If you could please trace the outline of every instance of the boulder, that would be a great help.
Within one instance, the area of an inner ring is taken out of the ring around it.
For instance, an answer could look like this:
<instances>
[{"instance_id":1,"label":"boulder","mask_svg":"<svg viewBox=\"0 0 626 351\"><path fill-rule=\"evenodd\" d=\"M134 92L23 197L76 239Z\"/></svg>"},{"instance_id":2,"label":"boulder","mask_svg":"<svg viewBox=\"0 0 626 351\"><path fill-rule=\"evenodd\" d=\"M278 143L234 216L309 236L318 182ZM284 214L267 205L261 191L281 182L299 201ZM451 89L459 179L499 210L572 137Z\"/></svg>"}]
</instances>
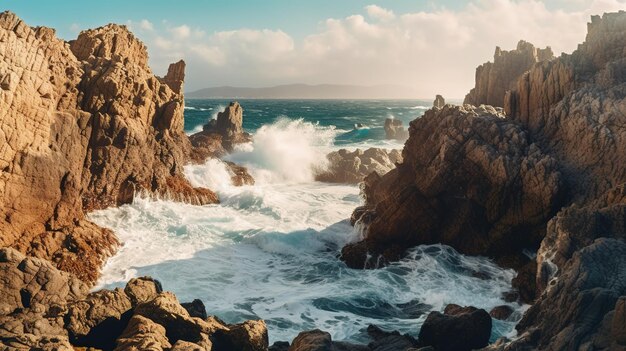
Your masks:
<instances>
[{"instance_id":1,"label":"boulder","mask_svg":"<svg viewBox=\"0 0 626 351\"><path fill-rule=\"evenodd\" d=\"M356 184L361 182L368 175L373 172L383 175L395 167L397 163L402 163L402 157L400 151L396 150L389 151L377 148L370 148L364 151L359 149L351 152L345 149L329 153L327 156L329 163L327 168L315 175L316 180L326 182Z\"/></svg>"},{"instance_id":2,"label":"boulder","mask_svg":"<svg viewBox=\"0 0 626 351\"><path fill-rule=\"evenodd\" d=\"M463 311L457 310L455 314L444 314L434 311L429 314L421 328L419 335L419 342L424 345L433 346L436 350L447 351L445 350L458 351L479 349L488 345L489 339L491 334L492 322L491 318L485 310L472 308L468 308Z\"/></svg>"},{"instance_id":3,"label":"boulder","mask_svg":"<svg viewBox=\"0 0 626 351\"><path fill-rule=\"evenodd\" d=\"M244 351L267 351L269 346L268 337L268 333L266 325L263 320L254 321L250 320L239 324L232 325L228 325L227 329L217 330L212 337L214 348L217 351L237 350Z\"/></svg>"},{"instance_id":4,"label":"boulder","mask_svg":"<svg viewBox=\"0 0 626 351\"><path fill-rule=\"evenodd\" d=\"M401 335L398 331L391 332L387 332L374 325L369 325L367 329L368 334L372 340L368 345L369 350L374 351L386 351L407 350L418 346L418 342L412 337L408 335Z\"/></svg>"},{"instance_id":5,"label":"boulder","mask_svg":"<svg viewBox=\"0 0 626 351\"><path fill-rule=\"evenodd\" d=\"M502 305L494 307L489 313L490 315L493 319L502 320L506 320L513 314L514 310L511 306L507 305Z\"/></svg>"},{"instance_id":6,"label":"boulder","mask_svg":"<svg viewBox=\"0 0 626 351\"><path fill-rule=\"evenodd\" d=\"M161 325L156 323L149 319L135 314L130 320L126 328L120 337L117 339L115 351L125 351L129 350L136 351L144 350L149 351L158 351L169 350L172 346L166 336L166 329Z\"/></svg>"},{"instance_id":7,"label":"boulder","mask_svg":"<svg viewBox=\"0 0 626 351\"><path fill-rule=\"evenodd\" d=\"M187 310L187 311L191 317L196 317L204 320L208 318L205 306L202 301L198 299L194 299L192 302L188 303L181 303L181 306Z\"/></svg>"},{"instance_id":8,"label":"boulder","mask_svg":"<svg viewBox=\"0 0 626 351\"><path fill-rule=\"evenodd\" d=\"M388 139L405 140L408 136L408 132L404 129L402 121L394 118L388 118L385 120L384 129L386 134L386 138Z\"/></svg>"},{"instance_id":9,"label":"boulder","mask_svg":"<svg viewBox=\"0 0 626 351\"><path fill-rule=\"evenodd\" d=\"M124 289L125 293L129 298L133 307L140 303L148 302L156 297L160 293L163 291L161 283L157 280L150 277L145 276L145 277L136 278L132 278L126 285Z\"/></svg>"}]
</instances>

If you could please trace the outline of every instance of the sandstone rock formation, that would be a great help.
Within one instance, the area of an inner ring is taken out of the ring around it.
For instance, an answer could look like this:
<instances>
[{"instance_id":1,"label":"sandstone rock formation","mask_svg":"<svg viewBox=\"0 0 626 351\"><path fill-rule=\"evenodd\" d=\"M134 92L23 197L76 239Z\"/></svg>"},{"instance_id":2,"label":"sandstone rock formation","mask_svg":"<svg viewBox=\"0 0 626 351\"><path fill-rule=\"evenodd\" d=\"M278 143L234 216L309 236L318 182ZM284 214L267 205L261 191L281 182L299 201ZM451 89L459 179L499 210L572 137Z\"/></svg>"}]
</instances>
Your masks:
<instances>
[{"instance_id":1,"label":"sandstone rock formation","mask_svg":"<svg viewBox=\"0 0 626 351\"><path fill-rule=\"evenodd\" d=\"M30 27L12 13L0 13L0 177L0 245L14 247L27 254L52 260L57 267L76 274L87 282L95 280L103 260L113 252L118 243L112 232L85 220L85 212L132 201L134 194L142 192L150 196L154 195L197 204L215 203L218 197L208 189L194 189L182 175L182 167L187 161L191 146L183 131L183 109L182 82L184 78L184 62L173 64L163 80L153 75L148 65L146 47L123 26L111 25L82 32L77 39L68 43L56 38L52 29L41 27Z\"/></svg>"},{"instance_id":2,"label":"sandstone rock formation","mask_svg":"<svg viewBox=\"0 0 626 351\"><path fill-rule=\"evenodd\" d=\"M375 172L379 175L384 175L396 166L396 164L402 162L402 157L399 150L395 150L387 151L383 149L374 148L370 148L364 151L359 149L351 152L345 149L329 153L327 156L329 162L328 169L316 175L316 180L326 182L358 184L370 173Z\"/></svg>"},{"instance_id":3,"label":"sandstone rock formation","mask_svg":"<svg viewBox=\"0 0 626 351\"><path fill-rule=\"evenodd\" d=\"M195 158L203 160L209 157L218 157L228 152L232 151L236 144L251 142L251 135L243 130L243 109L238 102L231 102L229 106L223 111L219 112L216 119L211 119L208 123L203 126L203 131L196 133L190 137L191 142L199 154Z\"/></svg>"},{"instance_id":4,"label":"sandstone rock formation","mask_svg":"<svg viewBox=\"0 0 626 351\"><path fill-rule=\"evenodd\" d=\"M365 242L349 245L342 250L342 256L349 266L359 268L367 266L366 257L371 257L371 262L380 262L379 255L386 259L397 259L404 248L420 244L442 243L450 245L463 253L488 255L496 258L518 254L520 247L537 248L546 232L545 224L556 212L561 204L562 178L555 160L543 152L539 146L530 142L525 130L505 119L500 111L489 107L455 106L447 105L440 109L431 109L410 124L410 136L403 151L403 163L382 177L373 175L366 178L364 189L367 210L359 209L360 219L367 213L367 228Z\"/></svg>"},{"instance_id":5,"label":"sandstone rock formation","mask_svg":"<svg viewBox=\"0 0 626 351\"><path fill-rule=\"evenodd\" d=\"M446 104L445 100L442 95L436 95L436 97L433 103L433 107L438 108L444 108L442 107Z\"/></svg>"},{"instance_id":6,"label":"sandstone rock formation","mask_svg":"<svg viewBox=\"0 0 626 351\"><path fill-rule=\"evenodd\" d=\"M386 138L388 139L405 140L408 136L408 132L404 129L402 121L394 118L388 118L385 120L384 129L386 134Z\"/></svg>"},{"instance_id":7,"label":"sandstone rock formation","mask_svg":"<svg viewBox=\"0 0 626 351\"><path fill-rule=\"evenodd\" d=\"M482 104L503 107L506 92L515 88L518 78L523 74L534 66L537 62L548 62L554 58L553 53L550 47L543 49L536 48L531 44L524 41L520 41L515 50L508 51L504 51L497 47L495 51L493 63L488 62L476 68L475 86L465 98L464 104L470 104L478 106Z\"/></svg>"},{"instance_id":8,"label":"sandstone rock formation","mask_svg":"<svg viewBox=\"0 0 626 351\"><path fill-rule=\"evenodd\" d=\"M0 349L71 350L75 347L94 348L104 350L152 350L187 349L225 351L235 350L254 351L267 350L267 329L263 321L247 321L240 324L228 325L213 317L203 319L190 316L172 293L162 291L160 283L148 277L132 279L124 289L104 290L89 293L88 286L71 274L57 270L52 264L44 260L27 257L12 249L2 248L0 252L0 292L3 297L0 301Z\"/></svg>"}]
</instances>

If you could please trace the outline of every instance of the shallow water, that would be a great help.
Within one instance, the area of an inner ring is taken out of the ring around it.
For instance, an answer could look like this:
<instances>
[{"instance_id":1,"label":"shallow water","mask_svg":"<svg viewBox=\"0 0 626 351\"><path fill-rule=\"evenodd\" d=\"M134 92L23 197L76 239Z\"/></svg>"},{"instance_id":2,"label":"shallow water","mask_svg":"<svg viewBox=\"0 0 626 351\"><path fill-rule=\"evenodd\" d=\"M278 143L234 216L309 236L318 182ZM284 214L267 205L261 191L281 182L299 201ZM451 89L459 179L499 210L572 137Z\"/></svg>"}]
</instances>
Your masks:
<instances>
[{"instance_id":1,"label":"shallow water","mask_svg":"<svg viewBox=\"0 0 626 351\"><path fill-rule=\"evenodd\" d=\"M228 158L247 166L257 181L254 186L234 187L230 185L230 174L221 161L211 160L204 165L186 166L186 174L194 185L208 187L217 191L222 202L218 205L194 206L160 200L137 199L133 204L92 213L89 217L98 224L113 228L123 243L122 249L105 264L99 287L121 286L130 277L149 275L160 280L166 290L174 291L182 302L200 298L205 303L208 312L230 322L262 318L267 322L271 341L293 339L299 331L317 328L328 330L336 340L365 341L364 329L371 324L416 335L429 310L442 310L448 302L488 309L502 304L501 295L510 288L513 271L500 269L487 259L463 256L443 245L423 246L413 249L405 260L377 270L349 270L337 257L343 244L359 239L359 234L347 221L353 209L361 203L357 186L333 185L313 181L314 169L324 167L325 153L341 147L357 148L373 145L401 148L403 143L386 141L378 134L389 111L401 112L411 119L421 116L420 102L402 101L398 102L276 101L253 100L245 102L244 127L255 135L253 144L243 146ZM222 108L227 102L211 100L187 101L186 129L190 132L207 121L211 112ZM512 333L514 322L495 322L492 338ZM349 129L352 124L369 122L369 133Z\"/></svg>"}]
</instances>

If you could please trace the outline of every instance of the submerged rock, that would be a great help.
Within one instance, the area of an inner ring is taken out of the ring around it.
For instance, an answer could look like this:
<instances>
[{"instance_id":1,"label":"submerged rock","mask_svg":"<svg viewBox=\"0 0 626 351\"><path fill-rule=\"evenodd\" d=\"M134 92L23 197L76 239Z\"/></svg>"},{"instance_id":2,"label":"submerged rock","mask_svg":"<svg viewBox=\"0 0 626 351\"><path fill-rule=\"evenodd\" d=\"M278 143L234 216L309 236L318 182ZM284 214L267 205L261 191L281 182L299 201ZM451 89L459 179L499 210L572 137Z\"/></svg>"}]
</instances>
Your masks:
<instances>
[{"instance_id":1,"label":"submerged rock","mask_svg":"<svg viewBox=\"0 0 626 351\"><path fill-rule=\"evenodd\" d=\"M402 157L400 151L396 150L387 151L387 150L375 148L370 148L364 151L358 149L352 152L345 149L329 153L327 156L329 163L328 168L315 176L317 181L340 183L349 183L353 184L360 183L370 173L375 172L380 175L384 175L398 164L402 162Z\"/></svg>"}]
</instances>

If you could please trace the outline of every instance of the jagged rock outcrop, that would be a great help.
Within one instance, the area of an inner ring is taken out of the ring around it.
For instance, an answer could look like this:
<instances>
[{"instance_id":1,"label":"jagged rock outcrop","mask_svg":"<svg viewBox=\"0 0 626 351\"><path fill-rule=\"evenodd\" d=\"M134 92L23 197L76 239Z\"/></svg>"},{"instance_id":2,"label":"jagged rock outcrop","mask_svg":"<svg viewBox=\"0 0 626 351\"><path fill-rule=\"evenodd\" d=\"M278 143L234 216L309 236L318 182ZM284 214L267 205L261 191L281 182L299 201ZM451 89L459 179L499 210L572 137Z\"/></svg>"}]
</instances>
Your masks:
<instances>
[{"instance_id":1,"label":"jagged rock outcrop","mask_svg":"<svg viewBox=\"0 0 626 351\"><path fill-rule=\"evenodd\" d=\"M494 62L488 62L480 66L476 69L475 82L475 86L465 98L464 104L470 104L478 106L482 104L500 107L504 107L505 95L507 91L515 88L519 77L534 66L537 62L548 62L554 58L553 52L550 47L543 49L536 48L531 44L522 40L518 44L516 50L504 51L499 47L496 48L494 56Z\"/></svg>"},{"instance_id":2,"label":"jagged rock outcrop","mask_svg":"<svg viewBox=\"0 0 626 351\"><path fill-rule=\"evenodd\" d=\"M356 184L361 182L370 173L375 172L379 175L384 175L396 166L396 164L402 162L402 156L400 150L393 150L389 151L377 148L370 148L364 151L359 149L352 152L343 149L329 153L327 156L329 163L328 168L314 177L317 181L337 183L345 183Z\"/></svg>"},{"instance_id":3,"label":"jagged rock outcrop","mask_svg":"<svg viewBox=\"0 0 626 351\"><path fill-rule=\"evenodd\" d=\"M442 107L446 104L445 100L442 95L436 95L436 97L433 103L433 107L438 108L444 108Z\"/></svg>"},{"instance_id":4,"label":"jagged rock outcrop","mask_svg":"<svg viewBox=\"0 0 626 351\"><path fill-rule=\"evenodd\" d=\"M529 309L517 327L523 337L511 343L495 349L508 350L543 349L558 350L578 350L582 349L605 350L617 350L626 348L626 340L623 336L626 329L626 321L624 317L624 302L626 298L626 279L623 273L626 269L626 244L623 240L601 238L574 254L573 258L565 265L559 279L547 289L541 299Z\"/></svg>"},{"instance_id":5,"label":"jagged rock outcrop","mask_svg":"<svg viewBox=\"0 0 626 351\"><path fill-rule=\"evenodd\" d=\"M86 281L94 281L104 259L112 253L118 243L113 233L84 219L85 212L131 201L135 193L141 192L198 204L215 203L218 197L208 189L194 189L183 176L182 168L189 156L191 146L183 131L183 98L179 85L184 77L184 63L180 62L172 66L163 82L152 73L148 65L146 47L123 26L111 25L81 32L77 39L68 43L56 38L52 29L41 27L30 27L12 13L5 12L0 15L0 185L0 245L14 247L27 254L52 260L57 267L76 274Z\"/></svg>"},{"instance_id":6,"label":"jagged rock outcrop","mask_svg":"<svg viewBox=\"0 0 626 351\"><path fill-rule=\"evenodd\" d=\"M518 254L522 248L537 248L546 232L545 224L561 206L562 180L556 161L531 142L523 129L505 119L501 112L491 107L455 106L447 105L440 109L431 109L410 124L410 136L403 151L403 163L382 177L372 175L366 178L363 188L367 206L355 212L355 218L367 218L365 240L361 243L348 245L342 251L342 256L348 265L355 268L372 267L385 260L397 259L405 248L420 244L443 243L453 246L462 253L486 255L497 258Z\"/></svg>"},{"instance_id":7,"label":"jagged rock outcrop","mask_svg":"<svg viewBox=\"0 0 626 351\"><path fill-rule=\"evenodd\" d=\"M199 161L202 161L209 157L219 157L228 152L232 151L235 145L251 141L251 135L243 130L243 109L238 102L232 102L223 111L218 113L216 119L211 119L208 123L203 126L203 130L191 136L190 138L192 145L196 148L194 157Z\"/></svg>"},{"instance_id":8,"label":"jagged rock outcrop","mask_svg":"<svg viewBox=\"0 0 626 351\"><path fill-rule=\"evenodd\" d=\"M181 349L188 347L198 350L228 351L233 350L259 351L267 350L267 329L263 321L249 321L239 324L227 325L214 317L202 318L192 317L171 292L162 292L160 283L148 277L132 279L124 289L102 290L89 293L87 284L68 273L60 271L46 260L27 257L11 248L2 248L0 252L0 292L3 297L0 301L0 349L41 350L71 350L75 347L95 348L102 350L158 350Z\"/></svg>"},{"instance_id":9,"label":"jagged rock outcrop","mask_svg":"<svg viewBox=\"0 0 626 351\"><path fill-rule=\"evenodd\" d=\"M367 329L367 333L372 341L367 345L362 345L344 342L333 341L331 335L327 332L318 329L309 331L302 332L292 341L291 346L287 343L274 344L270 350L307 351L409 351L414 349L418 344L417 340L407 335L402 335L398 332L387 332L371 324Z\"/></svg>"},{"instance_id":10,"label":"jagged rock outcrop","mask_svg":"<svg viewBox=\"0 0 626 351\"><path fill-rule=\"evenodd\" d=\"M405 140L408 136L408 132L404 129L402 121L394 118L388 118L385 120L384 129L386 134L386 138L388 139Z\"/></svg>"}]
</instances>

